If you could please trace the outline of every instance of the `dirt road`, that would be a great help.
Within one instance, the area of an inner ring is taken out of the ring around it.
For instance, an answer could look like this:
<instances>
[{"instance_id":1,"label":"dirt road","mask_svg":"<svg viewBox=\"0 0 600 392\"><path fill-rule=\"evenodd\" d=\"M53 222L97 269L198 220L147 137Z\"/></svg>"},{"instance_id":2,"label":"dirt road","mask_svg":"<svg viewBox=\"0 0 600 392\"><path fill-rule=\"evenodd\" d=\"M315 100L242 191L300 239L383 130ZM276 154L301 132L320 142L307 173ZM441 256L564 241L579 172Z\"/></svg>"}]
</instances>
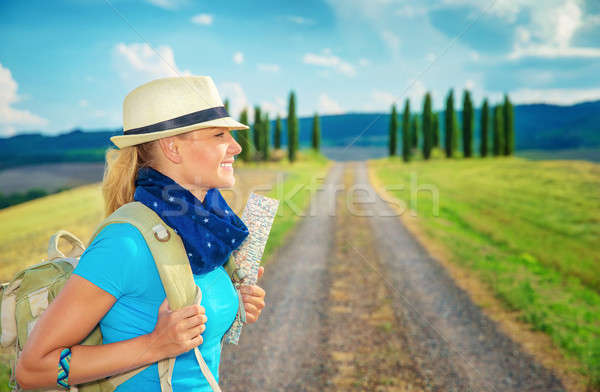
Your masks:
<instances>
[{"instance_id":1,"label":"dirt road","mask_svg":"<svg viewBox=\"0 0 600 392\"><path fill-rule=\"evenodd\" d=\"M333 241L334 227L334 212L332 185L339 181L343 169L339 166L334 166L324 183L326 191L317 191L312 201L316 208L301 221L293 234L293 238L274 255L273 262L267 265L260 284L266 291L266 306L258 322L245 327L240 338L239 346L224 345L220 367L220 383L223 390L228 392L243 391L310 390L310 385L320 385L319 377L323 374L323 351L325 337L323 329L330 281L327 272L327 264Z\"/></svg>"},{"instance_id":2,"label":"dirt road","mask_svg":"<svg viewBox=\"0 0 600 392\"><path fill-rule=\"evenodd\" d=\"M245 327L239 346L224 346L219 380L224 391L303 391L307 390L440 391L564 391L559 380L502 333L454 283L445 271L406 230L390 206L379 198L369 183L365 163L340 163L332 167L322 190L313 199L315 213L304 218L287 244L273 257L260 284L265 288L267 305L258 323Z\"/></svg>"}]
</instances>

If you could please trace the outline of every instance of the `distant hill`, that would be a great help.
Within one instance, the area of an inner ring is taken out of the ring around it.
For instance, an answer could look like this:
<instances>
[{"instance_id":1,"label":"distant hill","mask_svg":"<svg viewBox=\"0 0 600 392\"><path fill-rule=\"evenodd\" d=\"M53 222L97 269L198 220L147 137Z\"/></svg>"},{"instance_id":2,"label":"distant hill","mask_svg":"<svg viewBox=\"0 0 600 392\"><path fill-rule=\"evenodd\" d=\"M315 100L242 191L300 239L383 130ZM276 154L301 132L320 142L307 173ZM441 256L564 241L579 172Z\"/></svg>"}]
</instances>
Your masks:
<instances>
[{"instance_id":1,"label":"distant hill","mask_svg":"<svg viewBox=\"0 0 600 392\"><path fill-rule=\"evenodd\" d=\"M600 100L568 106L541 104L515 105L515 149L538 149L567 149L600 146ZM387 146L389 127L389 113L356 113L321 117L323 146L345 146L356 139L353 145L360 146ZM309 145L312 125L312 118L301 118L300 123L300 143ZM479 144L480 110L475 111L475 146ZM444 127L444 111L439 113L441 137L443 141ZM459 127L461 123L461 112L457 111L458 117Z\"/></svg>"},{"instance_id":2,"label":"distant hill","mask_svg":"<svg viewBox=\"0 0 600 392\"><path fill-rule=\"evenodd\" d=\"M541 104L515 105L515 142L517 150L553 150L600 146L600 100L568 106ZM61 162L102 161L104 157L104 150L111 145L108 137L122 133L121 129L89 132L77 129L57 136L46 136L39 133L18 135L7 138L0 138L0 169L34 163ZM387 145L389 121L389 113L350 113L337 115L321 116L322 140L322 147L344 147L351 143L355 146L383 147ZM312 117L300 118L300 145L305 146L310 145ZM475 114L475 146L479 144L479 109ZM283 120L282 144L287 144L286 120ZM440 111L441 136L443 141L443 131L444 115ZM274 130L274 121L270 129ZM459 124L461 117L458 111Z\"/></svg>"},{"instance_id":3,"label":"distant hill","mask_svg":"<svg viewBox=\"0 0 600 392\"><path fill-rule=\"evenodd\" d=\"M87 162L102 161L104 157L104 151L110 144L109 137L117 134L121 134L122 130L88 132L78 129L66 133L54 136L43 135L39 133L22 134L7 138L0 138L0 169L21 166L29 164L68 162Z\"/></svg>"}]
</instances>

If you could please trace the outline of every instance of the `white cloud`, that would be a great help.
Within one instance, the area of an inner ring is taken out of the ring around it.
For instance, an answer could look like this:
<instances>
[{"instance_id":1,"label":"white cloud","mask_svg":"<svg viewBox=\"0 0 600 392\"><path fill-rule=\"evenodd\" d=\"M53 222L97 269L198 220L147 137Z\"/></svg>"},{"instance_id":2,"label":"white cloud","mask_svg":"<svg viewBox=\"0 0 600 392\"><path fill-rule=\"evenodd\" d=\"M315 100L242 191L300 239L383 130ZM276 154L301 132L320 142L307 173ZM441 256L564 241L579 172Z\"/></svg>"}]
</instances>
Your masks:
<instances>
[{"instance_id":1,"label":"white cloud","mask_svg":"<svg viewBox=\"0 0 600 392\"><path fill-rule=\"evenodd\" d=\"M196 24L203 25L211 25L213 22L213 16L209 14L197 14L191 18L191 21Z\"/></svg>"},{"instance_id":2,"label":"white cloud","mask_svg":"<svg viewBox=\"0 0 600 392\"><path fill-rule=\"evenodd\" d=\"M243 63L244 59L244 57L243 53L238 51L239 52L234 53L233 58L233 59L236 64L240 64Z\"/></svg>"},{"instance_id":3,"label":"white cloud","mask_svg":"<svg viewBox=\"0 0 600 392\"><path fill-rule=\"evenodd\" d=\"M383 30L381 34L383 40L389 48L393 56L397 56L401 41L397 35L391 31L387 30Z\"/></svg>"},{"instance_id":4,"label":"white cloud","mask_svg":"<svg viewBox=\"0 0 600 392\"><path fill-rule=\"evenodd\" d=\"M538 0L497 0L491 9L488 4L479 0L444 0L445 4L456 5L468 5L485 10L509 23L516 23L519 14L526 13L528 17L526 22L515 27L515 33L513 49L508 55L508 59L517 59L525 57L557 58L564 57L572 57L591 58L600 57L600 48L592 47L572 47L572 40L576 32L583 27L600 22L600 15L587 15L583 13L582 8L584 4L584 0L546 0L542 2Z\"/></svg>"},{"instance_id":5,"label":"white cloud","mask_svg":"<svg viewBox=\"0 0 600 392\"><path fill-rule=\"evenodd\" d=\"M478 8L482 11L486 11L491 14L501 18L509 22L514 22L520 11L524 8L535 5L536 0L496 0L491 8L489 3L478 0L444 0L443 3L447 5L454 5L458 6L467 5Z\"/></svg>"},{"instance_id":6,"label":"white cloud","mask_svg":"<svg viewBox=\"0 0 600 392\"><path fill-rule=\"evenodd\" d=\"M524 48L517 47L509 54L508 58L512 60L530 56L534 57L549 58L571 57L590 58L595 58L600 57L600 48L574 47L559 47L547 45L534 45Z\"/></svg>"},{"instance_id":7,"label":"white cloud","mask_svg":"<svg viewBox=\"0 0 600 392\"><path fill-rule=\"evenodd\" d=\"M79 106L83 108L85 108L89 106L89 102L85 99L81 99L79 102Z\"/></svg>"},{"instance_id":8,"label":"white cloud","mask_svg":"<svg viewBox=\"0 0 600 392\"><path fill-rule=\"evenodd\" d=\"M402 110L404 103L407 98L410 100L411 110L419 110L420 112L426 92L426 88L420 80L409 81L408 85L403 89L397 92L393 92L374 89L372 90L368 100L362 105L361 110L369 111L386 112L390 110L392 104L396 104L398 111ZM435 96L434 99L435 104Z\"/></svg>"},{"instance_id":9,"label":"white cloud","mask_svg":"<svg viewBox=\"0 0 600 392\"><path fill-rule=\"evenodd\" d=\"M362 59L359 59L359 64L361 67L365 67L370 65L371 63L368 59L364 58L360 58Z\"/></svg>"},{"instance_id":10,"label":"white cloud","mask_svg":"<svg viewBox=\"0 0 600 392\"><path fill-rule=\"evenodd\" d=\"M48 122L47 120L26 110L16 109L11 106L22 98L17 94L18 86L17 82L13 79L10 70L4 67L0 64L0 135L5 136L10 136L16 133L16 128L40 126L45 126Z\"/></svg>"},{"instance_id":11,"label":"white cloud","mask_svg":"<svg viewBox=\"0 0 600 392\"><path fill-rule=\"evenodd\" d=\"M385 111L390 110L391 106L396 100L397 97L392 93L387 91L378 90L374 89L371 93L370 97L364 105L362 109L366 111Z\"/></svg>"},{"instance_id":12,"label":"white cloud","mask_svg":"<svg viewBox=\"0 0 600 392\"><path fill-rule=\"evenodd\" d=\"M478 52L474 50L473 50L469 52L469 58L474 61L478 61L480 58L480 56Z\"/></svg>"},{"instance_id":13,"label":"white cloud","mask_svg":"<svg viewBox=\"0 0 600 392\"><path fill-rule=\"evenodd\" d=\"M97 109L93 111L92 112L93 116L99 118L101 118L107 116L107 115L106 111L98 109Z\"/></svg>"},{"instance_id":14,"label":"white cloud","mask_svg":"<svg viewBox=\"0 0 600 392\"><path fill-rule=\"evenodd\" d=\"M419 79L415 81L410 81L408 86L406 87L407 89L403 94L403 98L401 98L402 102L404 101L404 97L408 97L411 102L411 108L421 108L423 100L426 93L426 89L424 85Z\"/></svg>"},{"instance_id":15,"label":"white cloud","mask_svg":"<svg viewBox=\"0 0 600 392\"><path fill-rule=\"evenodd\" d=\"M334 100L324 93L319 95L318 108L319 113L324 114L339 114L344 112L338 102Z\"/></svg>"},{"instance_id":16,"label":"white cloud","mask_svg":"<svg viewBox=\"0 0 600 392\"><path fill-rule=\"evenodd\" d=\"M305 18L300 16L290 15L289 17L288 15L288 20L294 23L302 25L312 25L315 23L314 20L307 18Z\"/></svg>"},{"instance_id":17,"label":"white cloud","mask_svg":"<svg viewBox=\"0 0 600 392\"><path fill-rule=\"evenodd\" d=\"M180 70L175 63L174 54L172 50L169 46L159 46L155 50L146 43L134 43L127 45L123 43L119 43L114 50L116 57L117 68L120 75L123 79L129 80L133 80L137 83L151 80L162 77L188 75L191 74L189 70Z\"/></svg>"},{"instance_id":18,"label":"white cloud","mask_svg":"<svg viewBox=\"0 0 600 392\"><path fill-rule=\"evenodd\" d=\"M245 93L240 83L234 82L224 82L219 85L218 89L221 97L225 102L225 99L229 99L229 113L233 118L238 119L243 109L246 108L248 109L248 114L253 116L252 112Z\"/></svg>"},{"instance_id":19,"label":"white cloud","mask_svg":"<svg viewBox=\"0 0 600 392\"><path fill-rule=\"evenodd\" d=\"M260 64L260 62L257 66L257 67L260 71L271 72L278 72L280 69L279 65L275 64Z\"/></svg>"},{"instance_id":20,"label":"white cloud","mask_svg":"<svg viewBox=\"0 0 600 392\"><path fill-rule=\"evenodd\" d=\"M584 26L588 19L592 21L595 16L585 17L577 0L563 0L560 2L547 6L531 8L531 24L527 26L519 26L516 30L514 48L508 57L513 60L529 56L547 58L576 57L589 58L600 57L600 48L590 47L575 47L571 45L572 39L577 30Z\"/></svg>"},{"instance_id":21,"label":"white cloud","mask_svg":"<svg viewBox=\"0 0 600 392\"><path fill-rule=\"evenodd\" d=\"M409 4L405 4L395 11L396 15L408 18L410 18L423 15L427 13L427 8Z\"/></svg>"},{"instance_id":22,"label":"white cloud","mask_svg":"<svg viewBox=\"0 0 600 392\"><path fill-rule=\"evenodd\" d=\"M185 3L187 3L187 0L147 0L145 1L155 6L165 9L173 10L178 8Z\"/></svg>"},{"instance_id":23,"label":"white cloud","mask_svg":"<svg viewBox=\"0 0 600 392\"><path fill-rule=\"evenodd\" d=\"M353 65L347 62L332 54L330 49L324 49L321 54L308 53L304 55L303 60L304 63L333 69L347 76L352 77L356 75L355 69Z\"/></svg>"},{"instance_id":24,"label":"white cloud","mask_svg":"<svg viewBox=\"0 0 600 392\"><path fill-rule=\"evenodd\" d=\"M403 0L326 0L332 9L344 30L349 32L348 37L353 41L357 41L355 36L357 31L356 26L360 26L363 30L367 25L388 49L396 62L398 59L398 52L400 47L401 41L400 37L405 37L407 33L404 27L399 24L399 19L398 15L405 11L408 13L414 12L415 14L429 10L433 6L427 6L427 9L413 8L400 9L407 2L416 3L416 0L411 1ZM427 17L422 22L425 26ZM363 40L362 44L366 44Z\"/></svg>"},{"instance_id":25,"label":"white cloud","mask_svg":"<svg viewBox=\"0 0 600 392\"><path fill-rule=\"evenodd\" d=\"M287 117L287 110L286 103L285 99L281 98L277 98L273 101L261 101L261 108L263 113L269 113L270 120L275 119L277 115L283 118Z\"/></svg>"},{"instance_id":26,"label":"white cloud","mask_svg":"<svg viewBox=\"0 0 600 392\"><path fill-rule=\"evenodd\" d=\"M473 90L473 89L475 86L475 82L473 80L469 79L465 82L465 84L464 88L468 90Z\"/></svg>"},{"instance_id":27,"label":"white cloud","mask_svg":"<svg viewBox=\"0 0 600 392\"><path fill-rule=\"evenodd\" d=\"M600 99L600 88L592 88L588 89L520 89L510 92L510 98L515 103L545 103L565 105L569 105L585 101L597 100Z\"/></svg>"}]
</instances>

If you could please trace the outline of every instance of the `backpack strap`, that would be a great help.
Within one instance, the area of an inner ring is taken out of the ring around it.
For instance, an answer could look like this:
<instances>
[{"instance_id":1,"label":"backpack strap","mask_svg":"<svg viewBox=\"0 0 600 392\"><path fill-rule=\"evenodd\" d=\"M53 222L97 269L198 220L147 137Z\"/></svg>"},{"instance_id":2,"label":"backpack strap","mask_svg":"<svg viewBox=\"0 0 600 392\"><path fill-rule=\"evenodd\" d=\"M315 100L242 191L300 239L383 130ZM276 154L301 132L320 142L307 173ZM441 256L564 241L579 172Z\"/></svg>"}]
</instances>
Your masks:
<instances>
[{"instance_id":1,"label":"backpack strap","mask_svg":"<svg viewBox=\"0 0 600 392\"><path fill-rule=\"evenodd\" d=\"M194 303L196 292L196 286L186 252L182 241L175 231L163 222L161 218L152 210L139 202L135 201L123 205L101 223L91 238L90 243L97 234L106 226L113 223L128 223L134 225L143 236L152 254L171 309L176 310Z\"/></svg>"},{"instance_id":2,"label":"backpack strap","mask_svg":"<svg viewBox=\"0 0 600 392\"><path fill-rule=\"evenodd\" d=\"M113 223L128 223L134 225L143 236L152 254L171 309L176 310L195 303L201 303L195 299L201 298L200 289L195 283L187 255L182 241L175 231L171 228L152 210L140 202L134 201L122 206L100 223L90 240L89 246L97 234L106 226ZM162 392L172 392L172 385L171 380L174 366L175 358L166 358L158 362L158 369ZM130 371L110 377L105 381L111 386L112 390L149 366L147 365ZM199 350L195 350L196 357L203 373L215 392L220 392L219 386L201 356Z\"/></svg>"}]
</instances>

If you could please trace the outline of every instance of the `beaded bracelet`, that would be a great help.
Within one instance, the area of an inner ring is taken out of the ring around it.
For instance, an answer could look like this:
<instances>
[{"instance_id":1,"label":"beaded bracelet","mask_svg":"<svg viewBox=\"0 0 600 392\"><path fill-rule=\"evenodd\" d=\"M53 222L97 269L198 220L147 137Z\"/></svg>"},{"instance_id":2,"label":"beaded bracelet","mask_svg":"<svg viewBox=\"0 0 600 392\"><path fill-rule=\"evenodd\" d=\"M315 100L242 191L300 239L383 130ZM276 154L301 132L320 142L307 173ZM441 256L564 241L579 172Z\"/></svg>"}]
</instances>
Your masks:
<instances>
[{"instance_id":1,"label":"beaded bracelet","mask_svg":"<svg viewBox=\"0 0 600 392\"><path fill-rule=\"evenodd\" d=\"M66 348L61 351L60 358L58 365L58 370L57 385L66 389L70 388L68 381L70 368L71 352L71 348Z\"/></svg>"}]
</instances>

